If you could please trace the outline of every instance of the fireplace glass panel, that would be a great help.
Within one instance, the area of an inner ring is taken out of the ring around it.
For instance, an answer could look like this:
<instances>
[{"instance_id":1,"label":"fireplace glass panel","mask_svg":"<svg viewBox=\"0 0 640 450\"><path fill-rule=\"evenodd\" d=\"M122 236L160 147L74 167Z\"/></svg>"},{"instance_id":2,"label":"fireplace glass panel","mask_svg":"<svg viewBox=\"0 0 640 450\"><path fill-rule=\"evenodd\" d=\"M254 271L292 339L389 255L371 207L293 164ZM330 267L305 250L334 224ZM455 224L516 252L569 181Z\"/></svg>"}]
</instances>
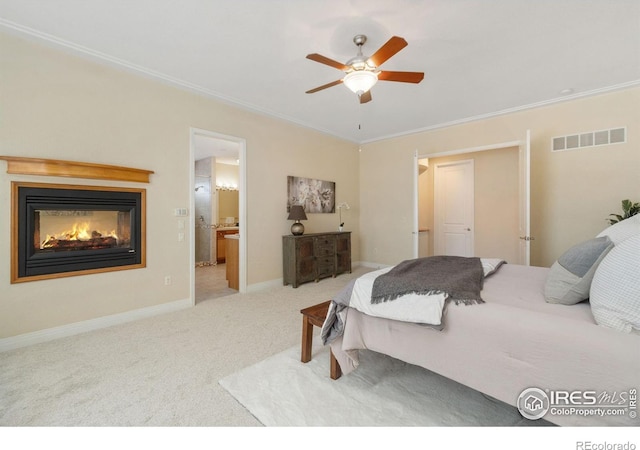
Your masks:
<instances>
[{"instance_id":1,"label":"fireplace glass panel","mask_svg":"<svg viewBox=\"0 0 640 450\"><path fill-rule=\"evenodd\" d=\"M88 186L56 185L12 182L12 231L12 266L11 283L116 270L121 270L145 267L145 229L144 225L145 189L124 189Z\"/></svg>"},{"instance_id":2,"label":"fireplace glass panel","mask_svg":"<svg viewBox=\"0 0 640 450\"><path fill-rule=\"evenodd\" d=\"M84 251L114 248L131 248L131 211L101 210L87 210L35 209L33 249L35 253L77 251Z\"/></svg>"}]
</instances>

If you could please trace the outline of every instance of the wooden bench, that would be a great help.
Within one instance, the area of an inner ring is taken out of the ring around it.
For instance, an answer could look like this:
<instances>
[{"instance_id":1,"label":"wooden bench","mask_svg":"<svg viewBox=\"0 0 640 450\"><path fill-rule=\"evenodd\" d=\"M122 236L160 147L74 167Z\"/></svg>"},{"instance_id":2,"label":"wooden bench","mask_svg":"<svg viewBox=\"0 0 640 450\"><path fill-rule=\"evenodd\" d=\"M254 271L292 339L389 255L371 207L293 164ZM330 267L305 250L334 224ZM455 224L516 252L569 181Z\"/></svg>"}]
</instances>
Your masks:
<instances>
[{"instance_id":1,"label":"wooden bench","mask_svg":"<svg viewBox=\"0 0 640 450\"><path fill-rule=\"evenodd\" d=\"M309 362L312 358L313 326L321 328L327 315L330 300L322 303L302 309L301 311L303 318L301 353L301 361L304 363ZM342 373L339 365L330 348L330 375L331 379L338 379Z\"/></svg>"}]
</instances>

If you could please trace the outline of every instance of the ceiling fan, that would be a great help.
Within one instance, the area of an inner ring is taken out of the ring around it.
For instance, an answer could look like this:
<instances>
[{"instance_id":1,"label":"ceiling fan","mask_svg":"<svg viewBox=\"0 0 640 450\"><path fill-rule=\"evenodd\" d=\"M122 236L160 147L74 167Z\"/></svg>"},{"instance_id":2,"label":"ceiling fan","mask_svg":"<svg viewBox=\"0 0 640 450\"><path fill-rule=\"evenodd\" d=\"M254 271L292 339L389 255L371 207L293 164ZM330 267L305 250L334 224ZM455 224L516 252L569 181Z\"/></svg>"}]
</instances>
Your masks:
<instances>
[{"instance_id":1,"label":"ceiling fan","mask_svg":"<svg viewBox=\"0 0 640 450\"><path fill-rule=\"evenodd\" d=\"M404 39L395 35L390 39L370 57L365 57L362 52L362 47L368 38L364 35L356 35L352 40L358 47L358 54L344 64L316 53L307 55L306 58L341 70L346 73L345 77L305 92L310 94L342 83L359 96L360 103L367 103L372 99L370 90L379 80L412 83L420 83L424 77L424 72L410 72L388 71L378 70L381 65L409 44Z\"/></svg>"}]
</instances>

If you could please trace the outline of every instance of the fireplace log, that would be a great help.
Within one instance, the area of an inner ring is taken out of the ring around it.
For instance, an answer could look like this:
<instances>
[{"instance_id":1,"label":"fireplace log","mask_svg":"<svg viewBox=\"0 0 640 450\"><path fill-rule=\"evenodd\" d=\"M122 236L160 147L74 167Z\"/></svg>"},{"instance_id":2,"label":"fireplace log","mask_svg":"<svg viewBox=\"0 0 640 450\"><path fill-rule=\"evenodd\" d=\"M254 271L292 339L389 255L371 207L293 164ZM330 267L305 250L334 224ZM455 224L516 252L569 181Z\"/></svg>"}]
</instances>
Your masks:
<instances>
[{"instance_id":1,"label":"fireplace log","mask_svg":"<svg viewBox=\"0 0 640 450\"><path fill-rule=\"evenodd\" d=\"M77 240L51 239L43 244L43 250L75 250L98 249L117 247L117 238L110 236L106 237L98 237L86 240Z\"/></svg>"}]
</instances>

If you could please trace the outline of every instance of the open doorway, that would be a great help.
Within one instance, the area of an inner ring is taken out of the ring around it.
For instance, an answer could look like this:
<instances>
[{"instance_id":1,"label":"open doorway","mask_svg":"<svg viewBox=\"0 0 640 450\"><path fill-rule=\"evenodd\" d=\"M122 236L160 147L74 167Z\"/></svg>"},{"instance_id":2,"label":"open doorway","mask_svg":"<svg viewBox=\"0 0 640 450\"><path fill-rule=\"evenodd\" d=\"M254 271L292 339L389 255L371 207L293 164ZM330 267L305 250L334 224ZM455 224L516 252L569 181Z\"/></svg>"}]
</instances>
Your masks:
<instances>
[{"instance_id":1,"label":"open doorway","mask_svg":"<svg viewBox=\"0 0 640 450\"><path fill-rule=\"evenodd\" d=\"M472 160L474 169L473 197L475 204L475 211L470 225L464 225L465 232L473 233L473 256L501 258L513 263L521 263L520 248L521 187L522 181L520 166L521 162L521 142L509 142L480 148L445 152L421 157L416 153L416 206L415 257L430 256L443 253L437 243L439 228L442 232L442 221L436 203L436 185L437 169Z\"/></svg>"},{"instance_id":2,"label":"open doorway","mask_svg":"<svg viewBox=\"0 0 640 450\"><path fill-rule=\"evenodd\" d=\"M233 294L245 290L245 240L243 235L245 211L244 140L204 130L191 129L191 160L193 169L191 179L191 224L193 232L191 242L191 275L192 297L194 304L204 300Z\"/></svg>"}]
</instances>

